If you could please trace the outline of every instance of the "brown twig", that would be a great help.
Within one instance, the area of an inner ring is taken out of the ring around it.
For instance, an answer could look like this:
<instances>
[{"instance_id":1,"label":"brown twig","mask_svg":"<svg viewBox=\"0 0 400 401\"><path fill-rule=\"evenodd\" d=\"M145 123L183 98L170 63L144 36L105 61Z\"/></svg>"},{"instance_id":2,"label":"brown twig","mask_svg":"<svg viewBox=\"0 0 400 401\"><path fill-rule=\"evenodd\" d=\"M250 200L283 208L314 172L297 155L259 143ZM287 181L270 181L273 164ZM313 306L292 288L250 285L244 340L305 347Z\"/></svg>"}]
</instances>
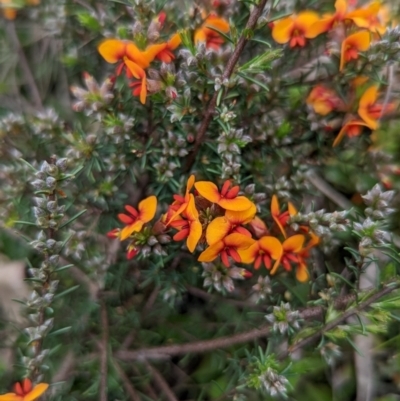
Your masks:
<instances>
[{"instance_id":1,"label":"brown twig","mask_svg":"<svg viewBox=\"0 0 400 401\"><path fill-rule=\"evenodd\" d=\"M36 108L40 110L43 109L43 106L40 94L26 57L20 42L16 31L14 21L7 21L6 26L8 35L16 52L18 55L21 69L25 78L34 104Z\"/></svg>"},{"instance_id":2,"label":"brown twig","mask_svg":"<svg viewBox=\"0 0 400 401\"><path fill-rule=\"evenodd\" d=\"M261 0L258 6L253 9L245 28L231 56L228 61L224 71L222 75L221 80L229 79L241 55L248 40L248 33L254 29L261 14L268 0ZM218 94L218 91L215 91L209 103L196 137L193 149L188 158L185 170L189 171L194 163L198 152L202 144L209 125L214 114L216 106Z\"/></svg>"},{"instance_id":3,"label":"brown twig","mask_svg":"<svg viewBox=\"0 0 400 401\"><path fill-rule=\"evenodd\" d=\"M158 370L149 363L145 361L146 367L147 369L152 376L158 388L163 392L166 397L168 401L178 401L178 400L168 384L164 378Z\"/></svg>"},{"instance_id":4,"label":"brown twig","mask_svg":"<svg viewBox=\"0 0 400 401\"><path fill-rule=\"evenodd\" d=\"M102 337L101 345L100 366L100 374L99 397L99 401L107 401L107 390L108 368L108 351L109 333L107 309L105 301L101 300L100 302L101 306L100 311L101 315Z\"/></svg>"},{"instance_id":5,"label":"brown twig","mask_svg":"<svg viewBox=\"0 0 400 401\"><path fill-rule=\"evenodd\" d=\"M127 393L132 401L141 401L141 399L135 389L130 382L129 379L122 368L116 360L114 358L113 363L114 367L121 380L124 387Z\"/></svg>"},{"instance_id":6,"label":"brown twig","mask_svg":"<svg viewBox=\"0 0 400 401\"><path fill-rule=\"evenodd\" d=\"M155 360L168 359L173 356L184 355L190 353L202 353L218 349L230 347L235 345L242 344L265 337L270 333L270 325L268 324L245 332L209 340L197 341L184 344L171 345L147 348L143 348L139 350L120 350L114 355L118 358L125 361L140 360ZM336 319L330 322L317 333L297 343L291 348L290 353L308 344L313 341L325 332L331 329L349 317L363 310L377 300L400 286L398 283L387 285L381 290L356 307L348 310ZM303 309L299 313L299 318L305 320L314 319L323 321L325 313L325 308L321 306L316 306ZM356 300L356 294L350 294L339 298L334 301L335 308L339 310L343 309L350 303Z\"/></svg>"}]
</instances>

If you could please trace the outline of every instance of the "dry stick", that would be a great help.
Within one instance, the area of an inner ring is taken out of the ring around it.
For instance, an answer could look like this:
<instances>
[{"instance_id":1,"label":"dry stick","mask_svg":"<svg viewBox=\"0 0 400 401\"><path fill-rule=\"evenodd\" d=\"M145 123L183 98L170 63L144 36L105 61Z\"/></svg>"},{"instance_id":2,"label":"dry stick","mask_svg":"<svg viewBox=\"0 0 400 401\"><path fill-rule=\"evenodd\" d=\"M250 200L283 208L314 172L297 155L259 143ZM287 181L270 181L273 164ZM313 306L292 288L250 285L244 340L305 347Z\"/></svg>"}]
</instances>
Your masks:
<instances>
[{"instance_id":1,"label":"dry stick","mask_svg":"<svg viewBox=\"0 0 400 401\"><path fill-rule=\"evenodd\" d=\"M164 394L168 400L169 401L178 401L178 400L168 384L164 378L161 374L157 369L147 362L146 363L146 367L149 372L152 376L157 386Z\"/></svg>"},{"instance_id":2,"label":"dry stick","mask_svg":"<svg viewBox=\"0 0 400 401\"><path fill-rule=\"evenodd\" d=\"M114 358L113 363L114 367L117 373L121 379L123 385L131 400L134 401L141 401L141 399L139 395L131 384L129 379L122 368L116 360Z\"/></svg>"},{"instance_id":3,"label":"dry stick","mask_svg":"<svg viewBox=\"0 0 400 401\"><path fill-rule=\"evenodd\" d=\"M99 397L99 401L107 401L107 390L108 368L108 344L109 340L108 323L108 318L106 304L104 300L101 300L101 311L102 339L101 347L100 364L100 374Z\"/></svg>"},{"instance_id":4,"label":"dry stick","mask_svg":"<svg viewBox=\"0 0 400 401\"><path fill-rule=\"evenodd\" d=\"M229 79L233 72L234 68L240 57L248 40L247 36L248 32L254 29L261 14L268 0L261 0L258 6L253 9L245 28L238 42L234 51L228 61L225 69L222 75L221 80ZM196 137L193 149L188 158L185 170L189 171L193 165L207 130L215 111L218 95L218 91L215 91L209 103Z\"/></svg>"},{"instance_id":5,"label":"dry stick","mask_svg":"<svg viewBox=\"0 0 400 401\"><path fill-rule=\"evenodd\" d=\"M35 106L38 109L43 109L43 106L40 94L32 73L26 58L20 42L16 31L14 21L8 21L6 27L7 25L7 31L13 46L19 57L20 64L23 74L26 78L30 93Z\"/></svg>"},{"instance_id":6,"label":"dry stick","mask_svg":"<svg viewBox=\"0 0 400 401\"><path fill-rule=\"evenodd\" d=\"M171 345L148 348L133 351L123 350L116 352L115 356L121 360L127 361L138 360L154 360L167 359L173 356L184 355L190 353L201 353L245 343L267 336L270 332L271 328L268 324L252 330L230 336L226 336L215 339L191 342L184 344ZM385 285L384 288L356 307L348 310L335 320L330 322L317 333L301 341L293 346L290 353L306 345L325 332L331 329L349 317L361 311L383 296L400 287L398 283ZM299 314L300 319L314 319L323 320L325 312L325 308L321 306L316 306L303 309ZM356 301L356 294L349 294L334 300L334 307L339 310L344 308L351 302Z\"/></svg>"}]
</instances>

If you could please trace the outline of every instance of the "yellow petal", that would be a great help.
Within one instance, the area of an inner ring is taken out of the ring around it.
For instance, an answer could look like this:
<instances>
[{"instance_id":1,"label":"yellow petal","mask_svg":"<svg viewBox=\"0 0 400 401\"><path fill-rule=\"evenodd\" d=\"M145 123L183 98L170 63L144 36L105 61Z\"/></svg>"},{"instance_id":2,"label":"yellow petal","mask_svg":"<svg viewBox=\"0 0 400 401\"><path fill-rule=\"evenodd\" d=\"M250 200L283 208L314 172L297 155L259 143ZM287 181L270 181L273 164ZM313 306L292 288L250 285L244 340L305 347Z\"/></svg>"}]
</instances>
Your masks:
<instances>
[{"instance_id":1,"label":"yellow petal","mask_svg":"<svg viewBox=\"0 0 400 401\"><path fill-rule=\"evenodd\" d=\"M127 67L132 74L136 79L141 79L146 76L144 71L139 65L132 61L128 59L125 59L124 62Z\"/></svg>"},{"instance_id":2,"label":"yellow petal","mask_svg":"<svg viewBox=\"0 0 400 401\"><path fill-rule=\"evenodd\" d=\"M115 63L122 59L125 56L126 44L125 42L115 39L106 39L98 46L98 50L101 56L109 63Z\"/></svg>"},{"instance_id":3,"label":"yellow petal","mask_svg":"<svg viewBox=\"0 0 400 401\"><path fill-rule=\"evenodd\" d=\"M148 64L147 65L145 68L154 60L158 53L159 53L167 48L167 43L162 43L160 44L154 44L147 47L144 53L143 53Z\"/></svg>"},{"instance_id":4,"label":"yellow petal","mask_svg":"<svg viewBox=\"0 0 400 401\"><path fill-rule=\"evenodd\" d=\"M300 263L296 270L296 276L297 280L301 282L305 282L309 280L309 273L307 267L304 263Z\"/></svg>"},{"instance_id":5,"label":"yellow petal","mask_svg":"<svg viewBox=\"0 0 400 401\"><path fill-rule=\"evenodd\" d=\"M299 29L303 30L304 34L305 37L310 38L314 36L310 36L308 35L310 34L312 35L312 30L310 29L314 23L316 23L319 19L319 15L316 13L312 11L305 11L300 13L299 13L295 19L295 28L299 28Z\"/></svg>"},{"instance_id":6,"label":"yellow petal","mask_svg":"<svg viewBox=\"0 0 400 401\"><path fill-rule=\"evenodd\" d=\"M260 249L269 254L270 254L271 258L275 260L277 260L281 258L283 252L283 248L281 243L277 238L270 236L264 236L258 240Z\"/></svg>"},{"instance_id":7,"label":"yellow petal","mask_svg":"<svg viewBox=\"0 0 400 401\"><path fill-rule=\"evenodd\" d=\"M36 399L42 395L47 389L49 386L49 384L45 383L39 383L26 395L23 397L23 401L32 401Z\"/></svg>"},{"instance_id":8,"label":"yellow petal","mask_svg":"<svg viewBox=\"0 0 400 401\"><path fill-rule=\"evenodd\" d=\"M189 178L187 182L186 191L187 192L189 192L192 188L195 182L195 176L192 174Z\"/></svg>"},{"instance_id":9,"label":"yellow petal","mask_svg":"<svg viewBox=\"0 0 400 401\"><path fill-rule=\"evenodd\" d=\"M274 216L276 216L280 214L280 208L278 199L276 195L273 195L271 201L271 214Z\"/></svg>"},{"instance_id":10,"label":"yellow petal","mask_svg":"<svg viewBox=\"0 0 400 401\"><path fill-rule=\"evenodd\" d=\"M305 237L301 234L297 234L286 239L282 245L283 247L284 252L291 252L296 253L300 252L303 247L304 241L305 241Z\"/></svg>"},{"instance_id":11,"label":"yellow petal","mask_svg":"<svg viewBox=\"0 0 400 401\"><path fill-rule=\"evenodd\" d=\"M126 239L134 232L139 232L142 228L144 224L143 221L139 220L134 223L125 227L121 230L119 238L120 238L120 241L122 241Z\"/></svg>"},{"instance_id":12,"label":"yellow petal","mask_svg":"<svg viewBox=\"0 0 400 401\"><path fill-rule=\"evenodd\" d=\"M203 262L210 262L216 259L221 251L223 250L225 246L223 242L221 241L211 246L210 246L199 255L198 261Z\"/></svg>"},{"instance_id":13,"label":"yellow petal","mask_svg":"<svg viewBox=\"0 0 400 401\"><path fill-rule=\"evenodd\" d=\"M194 185L199 194L203 197L211 202L216 203L218 203L220 199L220 194L218 188L214 183L207 181L199 181L194 184Z\"/></svg>"},{"instance_id":14,"label":"yellow petal","mask_svg":"<svg viewBox=\"0 0 400 401\"><path fill-rule=\"evenodd\" d=\"M143 105L144 104L146 103L147 91L147 84L146 77L145 74L142 78L141 87L140 97L140 101Z\"/></svg>"},{"instance_id":15,"label":"yellow petal","mask_svg":"<svg viewBox=\"0 0 400 401\"><path fill-rule=\"evenodd\" d=\"M196 208L195 203L194 195L193 194L189 194L189 199L188 204L186 209L186 213L188 220L198 220L199 218L199 214Z\"/></svg>"},{"instance_id":16,"label":"yellow petal","mask_svg":"<svg viewBox=\"0 0 400 401\"><path fill-rule=\"evenodd\" d=\"M227 210L236 211L243 211L247 210L252 207L252 202L247 198L243 196L237 196L236 198L230 199L223 198L219 200L218 205Z\"/></svg>"},{"instance_id":17,"label":"yellow petal","mask_svg":"<svg viewBox=\"0 0 400 401\"><path fill-rule=\"evenodd\" d=\"M341 15L341 16L345 14L347 10L347 0L336 0L335 5L336 12Z\"/></svg>"},{"instance_id":18,"label":"yellow petal","mask_svg":"<svg viewBox=\"0 0 400 401\"><path fill-rule=\"evenodd\" d=\"M367 89L361 97L359 103L358 113L362 119L366 122L371 129L376 129L378 125L377 120L370 116L369 111L368 113L368 108L376 102L378 95L378 86L374 85Z\"/></svg>"},{"instance_id":19,"label":"yellow petal","mask_svg":"<svg viewBox=\"0 0 400 401\"><path fill-rule=\"evenodd\" d=\"M147 223L153 219L156 212L157 204L157 198L154 196L149 196L149 197L143 200L139 203L138 208L140 219L143 223Z\"/></svg>"},{"instance_id":20,"label":"yellow petal","mask_svg":"<svg viewBox=\"0 0 400 401\"><path fill-rule=\"evenodd\" d=\"M173 50L177 48L181 43L181 38L179 33L176 33L170 38L167 44L169 49Z\"/></svg>"},{"instance_id":21,"label":"yellow petal","mask_svg":"<svg viewBox=\"0 0 400 401\"><path fill-rule=\"evenodd\" d=\"M296 215L298 212L294 205L290 202L288 202L288 208L289 214L291 217Z\"/></svg>"},{"instance_id":22,"label":"yellow petal","mask_svg":"<svg viewBox=\"0 0 400 401\"><path fill-rule=\"evenodd\" d=\"M203 26L207 26L215 28L220 31L226 33L229 31L230 27L229 28L229 23L225 20L221 18L212 16L208 18L207 18Z\"/></svg>"},{"instance_id":23,"label":"yellow petal","mask_svg":"<svg viewBox=\"0 0 400 401\"><path fill-rule=\"evenodd\" d=\"M197 220L190 222L190 230L188 238L186 243L188 248L191 253L193 253L202 235L202 227L201 223Z\"/></svg>"},{"instance_id":24,"label":"yellow petal","mask_svg":"<svg viewBox=\"0 0 400 401\"><path fill-rule=\"evenodd\" d=\"M241 258L242 262L243 263L248 264L253 263L258 255L259 251L259 245L258 241L254 241L256 242L246 249L239 249L238 252Z\"/></svg>"},{"instance_id":25,"label":"yellow petal","mask_svg":"<svg viewBox=\"0 0 400 401\"><path fill-rule=\"evenodd\" d=\"M369 32L365 30L366 31L362 31L355 33L347 38L348 42L349 42L355 46L359 51L365 51L369 49L371 40L371 36Z\"/></svg>"},{"instance_id":26,"label":"yellow petal","mask_svg":"<svg viewBox=\"0 0 400 401\"><path fill-rule=\"evenodd\" d=\"M274 40L278 43L282 44L286 43L290 40L294 26L294 21L292 17L288 17L283 19L276 22L272 30L272 36Z\"/></svg>"},{"instance_id":27,"label":"yellow petal","mask_svg":"<svg viewBox=\"0 0 400 401\"><path fill-rule=\"evenodd\" d=\"M194 36L194 42L196 45L201 42L206 42L207 38L206 34L204 30L205 29L200 28L196 30Z\"/></svg>"},{"instance_id":28,"label":"yellow petal","mask_svg":"<svg viewBox=\"0 0 400 401\"><path fill-rule=\"evenodd\" d=\"M324 17L320 20L313 23L307 30L307 38L314 38L319 35L323 33L328 31L330 29L334 19L334 18L333 14L328 16Z\"/></svg>"},{"instance_id":29,"label":"yellow petal","mask_svg":"<svg viewBox=\"0 0 400 401\"><path fill-rule=\"evenodd\" d=\"M206 240L209 245L212 245L220 241L227 236L230 231L232 227L231 223L229 221L226 217L222 216L221 217L217 217L211 221L208 226L206 232Z\"/></svg>"},{"instance_id":30,"label":"yellow petal","mask_svg":"<svg viewBox=\"0 0 400 401\"><path fill-rule=\"evenodd\" d=\"M0 395L0 401L22 401L23 399L22 397L17 395L14 393L5 393L7 394Z\"/></svg>"},{"instance_id":31,"label":"yellow petal","mask_svg":"<svg viewBox=\"0 0 400 401\"><path fill-rule=\"evenodd\" d=\"M246 249L252 245L253 243L254 245L255 240L242 234L236 233L235 233L228 235L224 240L225 246L232 247L239 249Z\"/></svg>"},{"instance_id":32,"label":"yellow petal","mask_svg":"<svg viewBox=\"0 0 400 401\"><path fill-rule=\"evenodd\" d=\"M132 42L128 42L126 45L125 56L143 68L147 68L148 67L148 63L142 51Z\"/></svg>"},{"instance_id":33,"label":"yellow petal","mask_svg":"<svg viewBox=\"0 0 400 401\"><path fill-rule=\"evenodd\" d=\"M238 211L226 210L225 215L226 219L228 219L231 223L236 225L239 224L246 224L253 220L254 217L257 211L257 209L254 203L251 203L251 207L249 209L242 211Z\"/></svg>"}]
</instances>

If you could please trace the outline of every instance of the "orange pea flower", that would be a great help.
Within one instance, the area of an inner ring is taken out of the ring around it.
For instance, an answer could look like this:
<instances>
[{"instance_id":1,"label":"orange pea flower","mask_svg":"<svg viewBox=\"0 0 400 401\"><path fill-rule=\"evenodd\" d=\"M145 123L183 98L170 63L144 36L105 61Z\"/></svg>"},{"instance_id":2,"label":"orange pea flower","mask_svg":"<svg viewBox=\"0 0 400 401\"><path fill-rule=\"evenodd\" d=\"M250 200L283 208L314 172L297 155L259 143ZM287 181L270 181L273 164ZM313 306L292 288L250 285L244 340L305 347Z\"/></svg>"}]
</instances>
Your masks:
<instances>
[{"instance_id":1,"label":"orange pea flower","mask_svg":"<svg viewBox=\"0 0 400 401\"><path fill-rule=\"evenodd\" d=\"M333 110L342 108L345 104L343 102L333 90L323 85L316 85L311 91L309 95L306 100L306 103L312 107L316 113L324 116L328 114Z\"/></svg>"},{"instance_id":2,"label":"orange pea flower","mask_svg":"<svg viewBox=\"0 0 400 401\"><path fill-rule=\"evenodd\" d=\"M207 48L212 48L216 50L223 44L224 40L219 33L214 30L214 28L224 33L228 33L230 28L228 22L222 18L219 17L214 14L210 14L205 20L201 27L195 31L194 37L194 41L196 45L201 42L205 42Z\"/></svg>"},{"instance_id":3,"label":"orange pea flower","mask_svg":"<svg viewBox=\"0 0 400 401\"><path fill-rule=\"evenodd\" d=\"M228 210L237 211L244 211L252 207L252 202L247 198L243 196L237 196L240 190L239 186L233 186L231 189L231 181L227 180L223 185L220 192L217 187L214 183L207 181L200 181L195 183L194 185L199 194L206 199L211 202L217 204L224 209Z\"/></svg>"},{"instance_id":4,"label":"orange pea flower","mask_svg":"<svg viewBox=\"0 0 400 401\"><path fill-rule=\"evenodd\" d=\"M341 48L340 71L342 71L344 67L345 63L346 63L352 60L356 60L359 56L359 52L368 50L370 46L371 41L371 37L370 33L366 30L357 32L348 36L343 42Z\"/></svg>"},{"instance_id":5,"label":"orange pea flower","mask_svg":"<svg viewBox=\"0 0 400 401\"><path fill-rule=\"evenodd\" d=\"M189 251L193 253L202 235L202 225L199 220L199 214L196 208L195 203L194 195L189 193L189 201L184 213L186 219L177 219L171 222L170 225L175 228L179 229L178 233L174 235L173 239L176 241L180 241L187 238L187 246Z\"/></svg>"},{"instance_id":6,"label":"orange pea flower","mask_svg":"<svg viewBox=\"0 0 400 401\"><path fill-rule=\"evenodd\" d=\"M125 209L129 214L118 214L119 220L128 225L122 229L119 236L121 241L125 240L127 238L134 232L138 232L142 229L143 225L153 219L156 211L157 203L157 199L155 196L151 196L139 202L138 209L137 211L134 207L126 204Z\"/></svg>"},{"instance_id":7,"label":"orange pea flower","mask_svg":"<svg viewBox=\"0 0 400 401\"><path fill-rule=\"evenodd\" d=\"M361 97L359 102L358 113L371 130L377 129L378 125L378 120L382 115L393 111L395 107L394 103L382 104L377 104L376 101L378 97L379 89L377 85L373 85L365 91Z\"/></svg>"},{"instance_id":8,"label":"orange pea flower","mask_svg":"<svg viewBox=\"0 0 400 401\"><path fill-rule=\"evenodd\" d=\"M372 32L376 32L380 35L385 34L386 28L382 23L379 17L380 11L382 6L380 2L374 1L365 8L358 9L351 12L346 15L346 19L349 19L353 21L355 25L361 28L365 28Z\"/></svg>"},{"instance_id":9,"label":"orange pea flower","mask_svg":"<svg viewBox=\"0 0 400 401\"><path fill-rule=\"evenodd\" d=\"M17 13L17 9L13 7L9 7L8 5L10 5L11 6L13 2L12 0L0 0L0 4L2 9L2 13L4 17L5 18L9 20L14 20L16 17Z\"/></svg>"},{"instance_id":10,"label":"orange pea flower","mask_svg":"<svg viewBox=\"0 0 400 401\"><path fill-rule=\"evenodd\" d=\"M284 241L282 245L283 251L280 263L286 271L292 271L292 264L296 264L296 278L300 281L305 281L304 278L305 277L304 270L305 265L304 261L303 256L304 247L303 247L305 239L304 235L298 234L288 238ZM274 267L271 271L271 275L274 274L279 266L280 265L274 265Z\"/></svg>"},{"instance_id":11,"label":"orange pea flower","mask_svg":"<svg viewBox=\"0 0 400 401\"><path fill-rule=\"evenodd\" d=\"M254 217L257 211L256 205L252 204L250 208L244 211L236 211L226 210L225 216L217 217L210 222L207 228L206 235L206 240L209 245L212 245L217 242L221 240L228 235L232 233L239 233L251 237L251 233L245 228L242 225L250 222Z\"/></svg>"},{"instance_id":12,"label":"orange pea flower","mask_svg":"<svg viewBox=\"0 0 400 401\"><path fill-rule=\"evenodd\" d=\"M286 233L284 227L286 226L290 216L297 214L297 211L291 202L288 202L288 210L283 212L280 211L280 207L278 199L276 195L272 195L271 206L271 213L272 217L279 228L281 232L284 236L286 239Z\"/></svg>"},{"instance_id":13,"label":"orange pea flower","mask_svg":"<svg viewBox=\"0 0 400 401\"><path fill-rule=\"evenodd\" d=\"M132 42L115 39L106 39L98 46L98 50L101 56L109 63L114 64L119 62L116 72L119 76L124 68L128 71L128 77L132 76L141 81L140 92L140 100L143 105L145 103L147 94L146 77L144 69L148 67L158 52L150 52L146 53L139 50L136 45Z\"/></svg>"},{"instance_id":14,"label":"orange pea flower","mask_svg":"<svg viewBox=\"0 0 400 401\"><path fill-rule=\"evenodd\" d=\"M227 236L221 240L210 246L199 255L198 261L203 262L211 262L220 256L223 264L228 268L230 265L229 256L237 263L241 263L240 251L246 249L254 243L253 239L238 233L234 233Z\"/></svg>"},{"instance_id":15,"label":"orange pea flower","mask_svg":"<svg viewBox=\"0 0 400 401\"><path fill-rule=\"evenodd\" d=\"M312 11L305 11L295 15L295 14L277 21L272 28L272 37L277 43L284 44L288 42L290 47L292 48L296 46L304 47L306 43L306 38L314 38L317 34L311 30L312 25L319 20L318 14Z\"/></svg>"},{"instance_id":16,"label":"orange pea flower","mask_svg":"<svg viewBox=\"0 0 400 401\"><path fill-rule=\"evenodd\" d=\"M249 264L254 262L254 268L258 270L263 262L265 266L268 270L276 270L280 262L281 257L283 252L283 248L281 242L277 238L270 236L263 236L247 249L239 251L241 258L243 263ZM272 268L272 260L276 261Z\"/></svg>"},{"instance_id":17,"label":"orange pea flower","mask_svg":"<svg viewBox=\"0 0 400 401\"><path fill-rule=\"evenodd\" d=\"M339 133L335 139L332 146L334 147L338 145L346 134L349 137L353 137L358 136L361 134L363 127L370 127L366 123L360 120L350 120L342 127Z\"/></svg>"},{"instance_id":18,"label":"orange pea flower","mask_svg":"<svg viewBox=\"0 0 400 401\"><path fill-rule=\"evenodd\" d=\"M190 199L190 195L189 193L193 186L195 181L195 176L191 175L187 182L185 194L184 196L178 195L177 194L173 195L174 201L169 208L166 219L166 225L169 225L171 221L172 221L183 212L185 211L189 203Z\"/></svg>"},{"instance_id":19,"label":"orange pea flower","mask_svg":"<svg viewBox=\"0 0 400 401\"><path fill-rule=\"evenodd\" d=\"M336 0L335 5L335 13L331 14L326 14L319 20L314 23L310 28L310 30L314 36L313 37L317 36L334 28L338 23L342 22L345 18L348 6L347 1L345 0Z\"/></svg>"},{"instance_id":20,"label":"orange pea flower","mask_svg":"<svg viewBox=\"0 0 400 401\"><path fill-rule=\"evenodd\" d=\"M14 386L14 392L0 395L0 401L31 401L35 400L41 396L45 392L49 386L47 383L40 383L32 387L31 379L26 378L20 383L16 383Z\"/></svg>"},{"instance_id":21,"label":"orange pea flower","mask_svg":"<svg viewBox=\"0 0 400 401\"><path fill-rule=\"evenodd\" d=\"M305 282L309 280L309 274L308 269L306 263L304 259L309 257L309 254L312 247L319 244L320 240L320 238L316 235L311 232L310 233L310 237L311 237L305 248L302 249L299 254L299 263L296 269L296 276L297 280L301 282Z\"/></svg>"},{"instance_id":22,"label":"orange pea flower","mask_svg":"<svg viewBox=\"0 0 400 401\"><path fill-rule=\"evenodd\" d=\"M181 39L179 34L178 33L174 35L170 38L170 39L166 44L165 48L158 52L156 56L156 58L160 60L165 63L169 63L173 61L175 59L175 55L171 52L174 50L181 44Z\"/></svg>"}]
</instances>

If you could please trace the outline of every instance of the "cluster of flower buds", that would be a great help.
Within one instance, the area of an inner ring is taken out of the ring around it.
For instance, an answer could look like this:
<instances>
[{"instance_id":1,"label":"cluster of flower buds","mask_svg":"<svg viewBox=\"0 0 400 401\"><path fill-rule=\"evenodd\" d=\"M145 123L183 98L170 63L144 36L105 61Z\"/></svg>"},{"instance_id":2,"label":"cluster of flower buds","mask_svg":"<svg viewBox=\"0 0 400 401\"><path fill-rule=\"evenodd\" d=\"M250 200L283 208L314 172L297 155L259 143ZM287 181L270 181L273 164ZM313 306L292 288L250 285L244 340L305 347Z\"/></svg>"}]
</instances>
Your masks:
<instances>
[{"instance_id":1,"label":"cluster of flower buds","mask_svg":"<svg viewBox=\"0 0 400 401\"><path fill-rule=\"evenodd\" d=\"M86 90L77 86L72 86L70 89L72 93L77 100L72 105L73 110L79 112L84 111L88 115L95 113L109 104L114 97L113 92L114 83L112 79L107 78L99 85L92 75L85 72L83 76L84 83L87 89Z\"/></svg>"},{"instance_id":2,"label":"cluster of flower buds","mask_svg":"<svg viewBox=\"0 0 400 401\"><path fill-rule=\"evenodd\" d=\"M286 333L292 330L297 330L300 328L299 319L299 311L292 311L289 303L283 303L279 306L274 306L272 313L265 316L268 322L272 323L272 330L276 332L280 332L282 334Z\"/></svg>"},{"instance_id":3,"label":"cluster of flower buds","mask_svg":"<svg viewBox=\"0 0 400 401\"><path fill-rule=\"evenodd\" d=\"M152 220L156 212L157 200L154 195L140 202L137 209L131 206L124 206L128 214L119 214L118 219L126 225L123 229L114 229L107 235L112 238L131 239L128 248L128 259L136 256L148 243L150 237L158 235L157 240L162 244L167 242L159 239L164 237L170 239L169 234L172 229L177 231L173 236L173 240L178 241L186 240L187 249L192 253L200 246L203 250L197 259L201 262L210 263L219 259L224 267L228 269L239 263L251 265L258 270L263 264L271 274L275 274L281 266L286 272L295 269L298 281L307 281L309 277L306 260L309 256L310 249L319 243L319 239L309 227L300 225L294 230L288 225L290 217L298 214L295 208L289 201L287 210L281 210L277 196L272 196L270 218L268 225L256 215L257 207L248 197L239 194L241 188L227 180L220 190L214 183L206 181L196 181L193 174L188 180L184 196L176 194L168 210L151 229L144 225ZM216 270L211 272L207 285L221 281L221 276L214 273L220 269L216 266ZM239 275L245 277L251 274L242 268Z\"/></svg>"}]
</instances>

